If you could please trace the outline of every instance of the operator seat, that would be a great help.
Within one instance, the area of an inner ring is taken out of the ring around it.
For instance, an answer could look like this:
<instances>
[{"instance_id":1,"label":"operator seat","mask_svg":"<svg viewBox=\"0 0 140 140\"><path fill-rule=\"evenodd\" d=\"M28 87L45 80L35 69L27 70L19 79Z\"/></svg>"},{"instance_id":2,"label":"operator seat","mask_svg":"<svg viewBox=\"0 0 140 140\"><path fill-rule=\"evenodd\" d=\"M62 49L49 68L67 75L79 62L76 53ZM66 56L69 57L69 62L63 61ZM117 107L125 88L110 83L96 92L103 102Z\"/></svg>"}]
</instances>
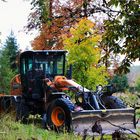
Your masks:
<instances>
[{"instance_id":1,"label":"operator seat","mask_svg":"<svg viewBox=\"0 0 140 140\"><path fill-rule=\"evenodd\" d=\"M33 98L38 99L43 98L44 94L43 87L43 79L45 79L45 75L43 71L44 70L37 69L39 70L35 70L34 78L35 80L33 93L32 97L33 95Z\"/></svg>"},{"instance_id":2,"label":"operator seat","mask_svg":"<svg viewBox=\"0 0 140 140\"><path fill-rule=\"evenodd\" d=\"M39 99L43 98L43 94L44 96L43 91L43 80L45 77L43 70L37 69L36 70L32 70L28 71L26 77L27 77L28 85L28 94L32 96L30 97L33 99Z\"/></svg>"}]
</instances>

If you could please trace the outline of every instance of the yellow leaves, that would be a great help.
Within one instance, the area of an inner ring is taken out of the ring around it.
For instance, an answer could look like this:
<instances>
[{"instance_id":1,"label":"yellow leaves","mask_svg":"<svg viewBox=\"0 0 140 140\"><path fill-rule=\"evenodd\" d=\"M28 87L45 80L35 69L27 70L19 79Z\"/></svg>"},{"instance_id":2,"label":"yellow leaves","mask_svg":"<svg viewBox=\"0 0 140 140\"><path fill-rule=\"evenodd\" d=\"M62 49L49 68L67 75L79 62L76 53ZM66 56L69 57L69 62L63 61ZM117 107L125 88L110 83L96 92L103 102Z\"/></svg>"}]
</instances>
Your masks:
<instances>
[{"instance_id":1,"label":"yellow leaves","mask_svg":"<svg viewBox=\"0 0 140 140\"><path fill-rule=\"evenodd\" d=\"M80 20L79 24L78 22L79 29L81 29L87 31L88 31L94 27L96 25L94 23L86 18L82 18L84 19Z\"/></svg>"},{"instance_id":2,"label":"yellow leaves","mask_svg":"<svg viewBox=\"0 0 140 140\"><path fill-rule=\"evenodd\" d=\"M85 32L86 34L87 32L87 37L89 32L89 34L92 33L92 29L94 28L95 24L86 18L84 18L80 20L79 23L78 23L73 27L70 29L70 33L71 33L73 37L77 37L81 38L81 39L85 37L86 36Z\"/></svg>"},{"instance_id":3,"label":"yellow leaves","mask_svg":"<svg viewBox=\"0 0 140 140\"><path fill-rule=\"evenodd\" d=\"M89 20L85 18L83 19L82 19L74 26L70 29L70 35L69 37L65 36L63 36L63 39L64 47L69 53L67 58L69 63L74 65L73 69L74 73L73 74L73 78L77 80L80 84L82 84L87 87L92 89L98 84L105 84L106 82L106 80L107 72L106 72L104 67L97 68L98 62L101 56L101 51L99 47L98 48L98 43L101 39L101 35L99 35L97 30L95 28L95 24Z\"/></svg>"},{"instance_id":4,"label":"yellow leaves","mask_svg":"<svg viewBox=\"0 0 140 140\"><path fill-rule=\"evenodd\" d=\"M101 36L97 34L91 34L95 32L94 28L95 24L89 20L85 18L81 20L74 26L74 27L70 29L71 36L69 37L63 36L63 38L64 48L70 52L70 56L69 54L68 58L71 63L71 58L76 60L72 60L72 62L79 61L80 58L82 62L84 60L88 61L86 62L89 63L98 63L98 61L100 58L100 50L97 46L99 40L101 40Z\"/></svg>"},{"instance_id":5,"label":"yellow leaves","mask_svg":"<svg viewBox=\"0 0 140 140\"><path fill-rule=\"evenodd\" d=\"M86 40L90 40L90 43L91 41L93 46L93 44L96 45L101 39L101 35L97 34L97 32L94 28L95 24L89 20L85 18L83 19L81 19L75 26L70 29L70 31L71 37L69 38L63 36L64 44L68 45L71 41L71 43L79 45L83 40L86 42Z\"/></svg>"},{"instance_id":6,"label":"yellow leaves","mask_svg":"<svg viewBox=\"0 0 140 140\"><path fill-rule=\"evenodd\" d=\"M92 36L91 41L93 42L97 42L101 41L101 35L95 35L97 36Z\"/></svg>"},{"instance_id":7,"label":"yellow leaves","mask_svg":"<svg viewBox=\"0 0 140 140\"><path fill-rule=\"evenodd\" d=\"M93 68L88 71L87 72L88 77L89 77L87 81L87 88L90 88L95 89L97 85L101 84L102 85L106 85L107 83L106 77L108 77L108 73L105 71L105 67L101 67L97 68L95 67L91 67Z\"/></svg>"}]
</instances>

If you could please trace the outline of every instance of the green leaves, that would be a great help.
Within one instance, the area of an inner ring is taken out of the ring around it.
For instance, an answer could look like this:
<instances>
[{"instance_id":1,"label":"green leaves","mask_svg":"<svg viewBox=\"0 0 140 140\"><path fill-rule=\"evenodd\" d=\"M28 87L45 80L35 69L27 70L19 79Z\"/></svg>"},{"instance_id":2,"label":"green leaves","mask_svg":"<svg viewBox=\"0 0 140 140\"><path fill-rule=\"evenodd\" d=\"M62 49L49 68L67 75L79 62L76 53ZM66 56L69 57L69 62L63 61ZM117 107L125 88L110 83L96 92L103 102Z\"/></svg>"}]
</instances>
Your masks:
<instances>
[{"instance_id":1,"label":"green leaves","mask_svg":"<svg viewBox=\"0 0 140 140\"><path fill-rule=\"evenodd\" d=\"M98 84L106 84L106 79L107 74L104 67L97 67L99 59L100 59L101 55L101 51L98 46L98 44L101 39L101 35L97 34L97 31L94 29L95 25L89 20L85 18L83 19L81 19L78 24L77 24L72 28L70 30L71 37L63 36L65 46L64 46L66 50L68 50L69 53L67 57L69 64L73 64L73 78L76 79L77 82L90 89L94 89Z\"/></svg>"},{"instance_id":2,"label":"green leaves","mask_svg":"<svg viewBox=\"0 0 140 140\"><path fill-rule=\"evenodd\" d=\"M118 14L114 15L113 15L108 19L110 20L105 21L106 31L103 37L103 42L105 46L108 46L110 54L111 53L125 55L124 61L121 64L120 69L119 67L120 72L125 72L125 73L129 72L128 66L129 67L131 62L137 60L135 59L140 58L140 19L139 21L140 11L139 4L140 4L138 0L132 1L120 0L122 1L116 0L111 0L109 3L110 7L117 6L118 4L119 8Z\"/></svg>"},{"instance_id":3,"label":"green leaves","mask_svg":"<svg viewBox=\"0 0 140 140\"><path fill-rule=\"evenodd\" d=\"M108 4L109 4L109 6L115 5L117 7L119 4L119 0L110 0Z\"/></svg>"},{"instance_id":4,"label":"green leaves","mask_svg":"<svg viewBox=\"0 0 140 140\"><path fill-rule=\"evenodd\" d=\"M140 91L140 77L138 77L136 81L136 87L137 91Z\"/></svg>"}]
</instances>

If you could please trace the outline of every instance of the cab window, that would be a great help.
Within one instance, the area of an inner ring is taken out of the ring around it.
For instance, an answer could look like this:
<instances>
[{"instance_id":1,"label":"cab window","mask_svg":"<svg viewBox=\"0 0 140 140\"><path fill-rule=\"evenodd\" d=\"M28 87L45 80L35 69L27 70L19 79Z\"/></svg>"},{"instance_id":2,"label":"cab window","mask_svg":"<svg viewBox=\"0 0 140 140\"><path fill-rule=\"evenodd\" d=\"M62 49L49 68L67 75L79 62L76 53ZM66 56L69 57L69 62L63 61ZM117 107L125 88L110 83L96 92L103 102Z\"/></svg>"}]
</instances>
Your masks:
<instances>
[{"instance_id":1,"label":"cab window","mask_svg":"<svg viewBox=\"0 0 140 140\"><path fill-rule=\"evenodd\" d=\"M27 71L33 70L33 60L30 58L23 58L21 61L21 73L25 75Z\"/></svg>"}]
</instances>

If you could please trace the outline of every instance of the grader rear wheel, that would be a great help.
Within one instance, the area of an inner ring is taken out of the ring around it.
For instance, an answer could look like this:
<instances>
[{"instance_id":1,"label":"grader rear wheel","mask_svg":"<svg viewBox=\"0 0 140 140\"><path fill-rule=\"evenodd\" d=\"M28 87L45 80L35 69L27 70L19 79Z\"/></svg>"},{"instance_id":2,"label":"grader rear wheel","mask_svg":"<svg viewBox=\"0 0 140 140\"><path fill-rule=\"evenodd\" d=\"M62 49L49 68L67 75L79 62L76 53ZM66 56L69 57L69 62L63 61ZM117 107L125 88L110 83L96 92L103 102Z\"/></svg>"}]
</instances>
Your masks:
<instances>
[{"instance_id":1,"label":"grader rear wheel","mask_svg":"<svg viewBox=\"0 0 140 140\"><path fill-rule=\"evenodd\" d=\"M22 101L19 103L18 104L16 108L16 119L17 121L21 121L21 122L26 124L28 122L27 119L29 115L29 107Z\"/></svg>"},{"instance_id":2,"label":"grader rear wheel","mask_svg":"<svg viewBox=\"0 0 140 140\"><path fill-rule=\"evenodd\" d=\"M106 96L102 98L102 99L104 103L106 108L109 109L113 109L126 108L126 106L122 100L117 97L113 96Z\"/></svg>"}]
</instances>

